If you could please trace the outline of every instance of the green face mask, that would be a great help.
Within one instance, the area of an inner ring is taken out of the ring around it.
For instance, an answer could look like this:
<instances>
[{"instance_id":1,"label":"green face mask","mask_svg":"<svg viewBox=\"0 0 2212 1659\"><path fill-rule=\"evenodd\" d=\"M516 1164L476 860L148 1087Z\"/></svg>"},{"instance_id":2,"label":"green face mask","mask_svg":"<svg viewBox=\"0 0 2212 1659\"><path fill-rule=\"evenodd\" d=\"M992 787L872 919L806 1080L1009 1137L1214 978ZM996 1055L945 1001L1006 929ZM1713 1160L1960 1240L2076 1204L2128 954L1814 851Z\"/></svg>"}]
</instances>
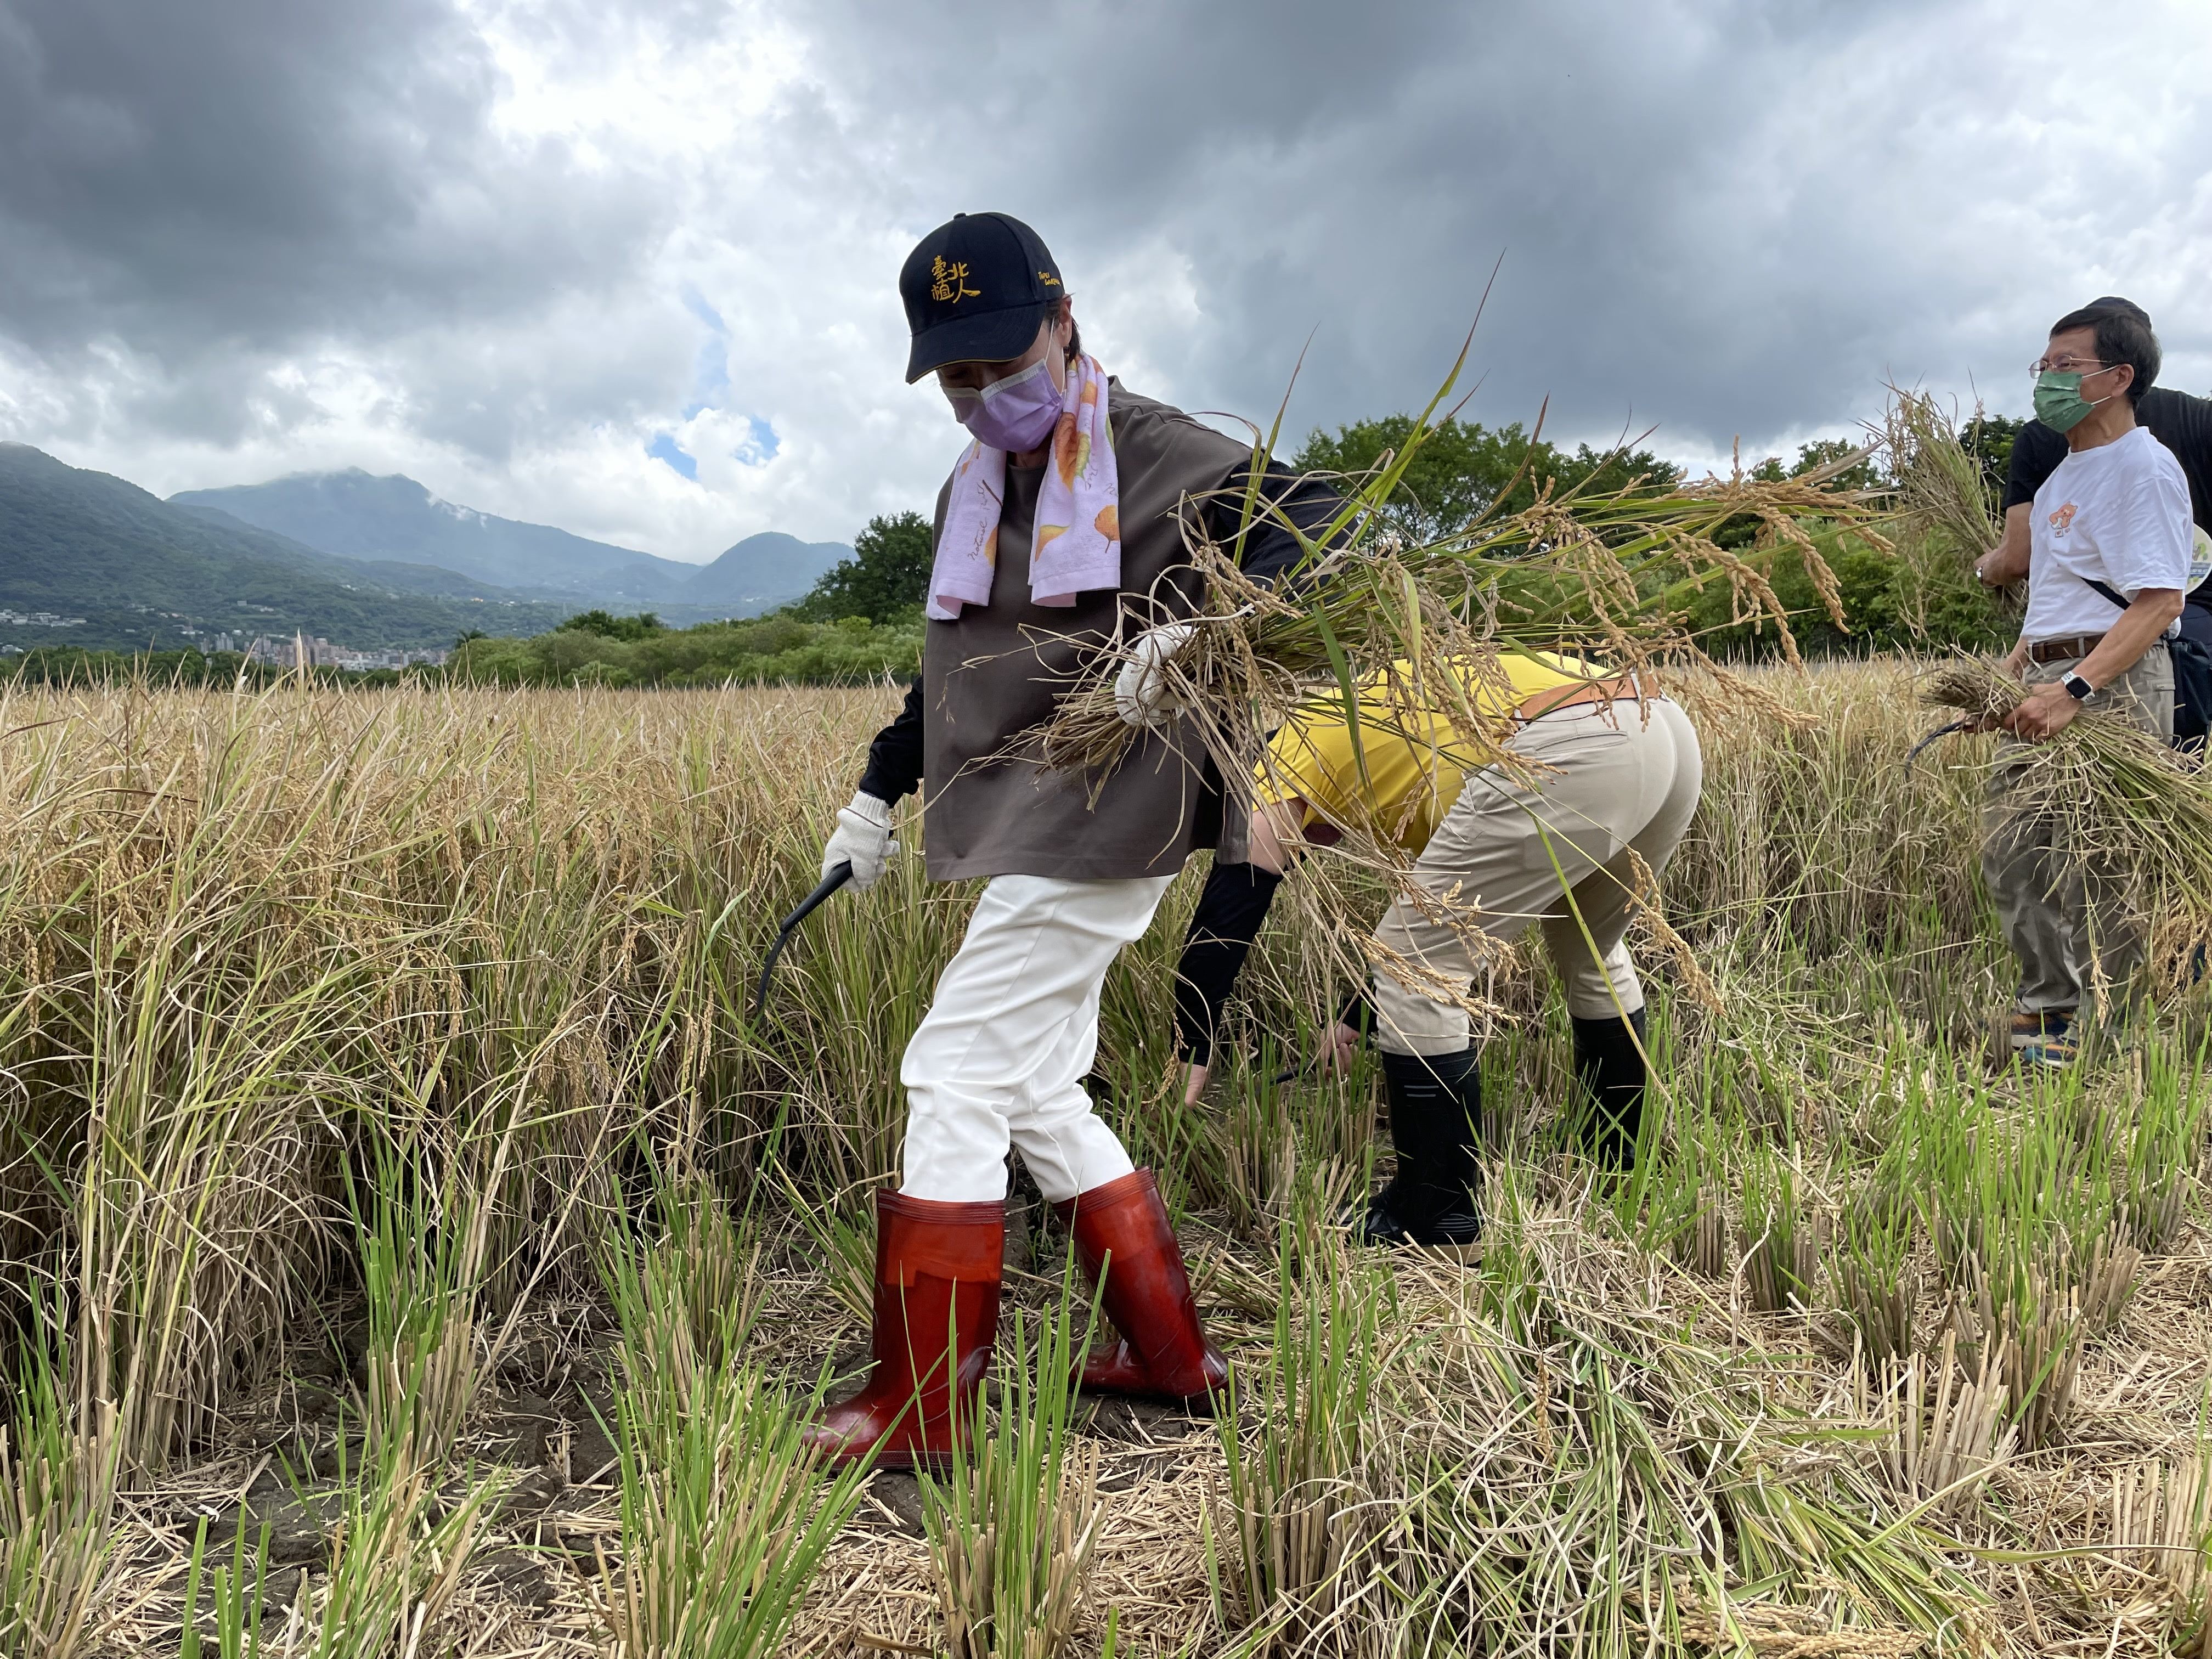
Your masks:
<instances>
[{"instance_id":1,"label":"green face mask","mask_svg":"<svg viewBox=\"0 0 2212 1659\"><path fill-rule=\"evenodd\" d=\"M2045 371L2039 376L2033 392L2033 407L2037 419L2052 430L2063 434L2080 423L2103 399L2083 398L2080 388L2085 375L2079 372Z\"/></svg>"}]
</instances>

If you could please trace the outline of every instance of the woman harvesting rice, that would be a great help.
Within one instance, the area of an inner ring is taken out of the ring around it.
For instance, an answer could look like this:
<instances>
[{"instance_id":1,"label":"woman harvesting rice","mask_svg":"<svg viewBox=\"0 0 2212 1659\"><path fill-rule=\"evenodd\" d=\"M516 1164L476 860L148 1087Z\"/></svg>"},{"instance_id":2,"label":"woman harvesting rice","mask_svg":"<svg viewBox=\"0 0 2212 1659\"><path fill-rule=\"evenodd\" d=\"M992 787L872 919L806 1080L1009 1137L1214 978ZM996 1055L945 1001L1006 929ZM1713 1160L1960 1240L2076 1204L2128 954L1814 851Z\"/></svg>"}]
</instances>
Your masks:
<instances>
[{"instance_id":1,"label":"woman harvesting rice","mask_svg":"<svg viewBox=\"0 0 2212 1659\"><path fill-rule=\"evenodd\" d=\"M892 854L891 805L920 786L930 878L989 879L901 1065L909 1109L900 1189L878 1194L872 1376L811 1431L834 1455L902 1465L943 1459L965 1435L968 1405L988 1366L995 1333L1010 1144L1068 1223L1087 1273L1105 1275L1101 1301L1121 1339L1086 1362L1083 1386L1205 1403L1226 1379L1226 1366L1201 1332L1181 1253L1150 1170L1137 1170L1084 1088L1096 1049L1101 984L1119 948L1143 933L1171 879L1192 850L1219 847L1241 857L1242 826L1212 771L1179 744L1156 673L1201 592L1185 533L1229 545L1247 573L1271 576L1298 558L1298 539L1278 526L1238 533L1252 452L1165 404L1129 392L1082 349L1057 265L1033 230L1003 214L959 215L924 239L905 263L900 286L913 336L907 380L933 373L971 439L939 498L922 669L898 719L875 738L863 779L824 850L823 870L849 860L856 887L871 886ZM1099 648L1118 640L1137 646L1118 687L1123 717L1141 731L1121 764L1097 788L1043 764L1036 744L1061 694ZM1338 504L1331 492L1270 468L1265 488L1300 524L1327 522Z\"/></svg>"},{"instance_id":2,"label":"woman harvesting rice","mask_svg":"<svg viewBox=\"0 0 2212 1659\"><path fill-rule=\"evenodd\" d=\"M1646 1081L1644 995L1624 940L1639 868L1662 869L1684 835L1699 796L1702 767L1697 735L1679 705L1569 659L1532 652L1502 654L1493 672L1466 676L1466 696L1517 765L1474 766L1444 714L1407 685L1407 665L1362 683L1358 751L1338 698L1322 696L1291 719L1269 746L1249 865L1218 860L1189 929L1178 979L1178 1030L1192 1097L1205 1085L1222 1007L1296 848L1354 826L1416 854L1412 881L1435 904L1401 896L1376 931L1377 951L1430 988L1418 990L1386 968L1376 973L1373 996L1397 1170L1369 1205L1358 1229L1367 1243L1464 1250L1477 1237L1481 1092L1469 1016L1453 994L1468 988L1478 966L1469 929L1504 944L1536 923L1565 984L1589 1147L1601 1162L1624 1167L1635 1158ZM1340 1024L1332 1038L1340 1050L1357 1037Z\"/></svg>"}]
</instances>

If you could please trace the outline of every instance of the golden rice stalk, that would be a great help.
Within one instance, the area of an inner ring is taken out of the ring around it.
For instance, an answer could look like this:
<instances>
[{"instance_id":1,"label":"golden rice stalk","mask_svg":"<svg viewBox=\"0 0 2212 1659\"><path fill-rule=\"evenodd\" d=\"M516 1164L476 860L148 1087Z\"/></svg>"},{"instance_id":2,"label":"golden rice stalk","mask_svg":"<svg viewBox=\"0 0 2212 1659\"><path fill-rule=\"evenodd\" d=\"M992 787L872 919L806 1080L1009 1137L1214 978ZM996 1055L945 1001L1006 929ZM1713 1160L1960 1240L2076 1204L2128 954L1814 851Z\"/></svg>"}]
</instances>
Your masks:
<instances>
[{"instance_id":1,"label":"golden rice stalk","mask_svg":"<svg viewBox=\"0 0 2212 1659\"><path fill-rule=\"evenodd\" d=\"M1540 483L1529 506L1512 514L1490 514L1428 541L1407 545L1384 509L1425 443L1465 362L1465 351L1401 447L1366 474L1336 479L1343 505L1328 524L1310 531L1251 486L1241 496L1240 534L1267 524L1297 538L1303 558L1279 585L1248 578L1228 550L1197 534L1195 514L1184 517L1194 563L1205 580L1192 637L1165 665L1169 699L1182 711L1182 736L1212 756L1233 787L1247 787L1267 734L1318 686L1341 694L1358 747L1357 684L1362 674L1404 664L1414 706L1444 709L1478 765L1500 758L1500 741L1474 706L1477 688L1503 689L1504 657L1532 649L1568 651L1605 659L1608 673L1705 662L1682 606L1717 583L1726 586L1733 623L1771 623L1786 655L1796 660L1795 637L1766 574L1774 552L1794 550L1833 622L1844 623L1838 583L1811 531L1834 526L1887 552L1890 544L1871 527L1872 510L1858 495L1832 486L1872 446L1793 480L1762 480L1735 468L1729 477L1657 488L1639 478L1615 489ZM1134 642L1120 638L1079 665L1037 751L1049 764L1102 776L1125 756L1133 735L1116 711L1111 683ZM1740 678L1730 680L1737 695L1778 709L1774 696Z\"/></svg>"},{"instance_id":2,"label":"golden rice stalk","mask_svg":"<svg viewBox=\"0 0 2212 1659\"><path fill-rule=\"evenodd\" d=\"M1933 394L1911 392L1893 387L1878 441L1887 453L1897 484L1896 507L1902 520L1922 532L1933 531L1968 562L1977 559L2002 537L2002 525L1991 510L1981 463L1959 441L1954 426L1955 409L1947 415Z\"/></svg>"}]
</instances>

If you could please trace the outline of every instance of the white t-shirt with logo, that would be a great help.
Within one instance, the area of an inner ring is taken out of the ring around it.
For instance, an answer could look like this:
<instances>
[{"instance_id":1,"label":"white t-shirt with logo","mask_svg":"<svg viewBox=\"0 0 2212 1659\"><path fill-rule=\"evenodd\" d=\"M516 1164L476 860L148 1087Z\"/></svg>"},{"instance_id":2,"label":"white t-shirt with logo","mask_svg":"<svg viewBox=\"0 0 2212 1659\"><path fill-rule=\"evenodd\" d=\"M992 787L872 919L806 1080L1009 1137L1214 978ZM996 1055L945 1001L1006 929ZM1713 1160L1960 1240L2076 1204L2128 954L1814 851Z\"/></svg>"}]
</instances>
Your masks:
<instances>
[{"instance_id":1,"label":"white t-shirt with logo","mask_svg":"<svg viewBox=\"0 0 2212 1659\"><path fill-rule=\"evenodd\" d=\"M2144 589L2187 590L2191 586L2193 524L2185 475L2173 455L2145 428L2137 426L2111 443L2068 453L2038 491L2033 503L2030 598L2021 634L2029 642L2106 632L2121 611L2086 582L2100 580L2130 601Z\"/></svg>"}]
</instances>

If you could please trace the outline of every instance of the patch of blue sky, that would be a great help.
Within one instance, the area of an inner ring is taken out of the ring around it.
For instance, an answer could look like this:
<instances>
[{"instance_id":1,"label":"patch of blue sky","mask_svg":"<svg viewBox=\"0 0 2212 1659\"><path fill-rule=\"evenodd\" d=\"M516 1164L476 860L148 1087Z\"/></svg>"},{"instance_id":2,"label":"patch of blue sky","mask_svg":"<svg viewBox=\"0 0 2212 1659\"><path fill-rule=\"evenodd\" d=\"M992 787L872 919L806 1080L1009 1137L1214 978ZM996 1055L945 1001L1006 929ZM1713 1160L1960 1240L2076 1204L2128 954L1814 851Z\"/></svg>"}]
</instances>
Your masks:
<instances>
[{"instance_id":1,"label":"patch of blue sky","mask_svg":"<svg viewBox=\"0 0 2212 1659\"><path fill-rule=\"evenodd\" d=\"M696 459L679 447L670 434L659 433L646 447L646 453L662 462L687 480L696 481L697 464Z\"/></svg>"},{"instance_id":2,"label":"patch of blue sky","mask_svg":"<svg viewBox=\"0 0 2212 1659\"><path fill-rule=\"evenodd\" d=\"M780 450L780 439L772 424L763 417L749 417L747 436L732 453L734 459L749 466L763 465L773 459Z\"/></svg>"},{"instance_id":3,"label":"patch of blue sky","mask_svg":"<svg viewBox=\"0 0 2212 1659\"><path fill-rule=\"evenodd\" d=\"M685 307L707 328L719 336L727 337L727 326L723 318L696 289L687 285L683 291L682 298Z\"/></svg>"},{"instance_id":4,"label":"patch of blue sky","mask_svg":"<svg viewBox=\"0 0 2212 1659\"><path fill-rule=\"evenodd\" d=\"M706 410L720 408L730 388L727 363L729 338L727 326L718 311L696 289L687 287L681 296L687 309L708 331L708 337L702 343L696 359L690 399L682 416L687 422Z\"/></svg>"}]
</instances>

